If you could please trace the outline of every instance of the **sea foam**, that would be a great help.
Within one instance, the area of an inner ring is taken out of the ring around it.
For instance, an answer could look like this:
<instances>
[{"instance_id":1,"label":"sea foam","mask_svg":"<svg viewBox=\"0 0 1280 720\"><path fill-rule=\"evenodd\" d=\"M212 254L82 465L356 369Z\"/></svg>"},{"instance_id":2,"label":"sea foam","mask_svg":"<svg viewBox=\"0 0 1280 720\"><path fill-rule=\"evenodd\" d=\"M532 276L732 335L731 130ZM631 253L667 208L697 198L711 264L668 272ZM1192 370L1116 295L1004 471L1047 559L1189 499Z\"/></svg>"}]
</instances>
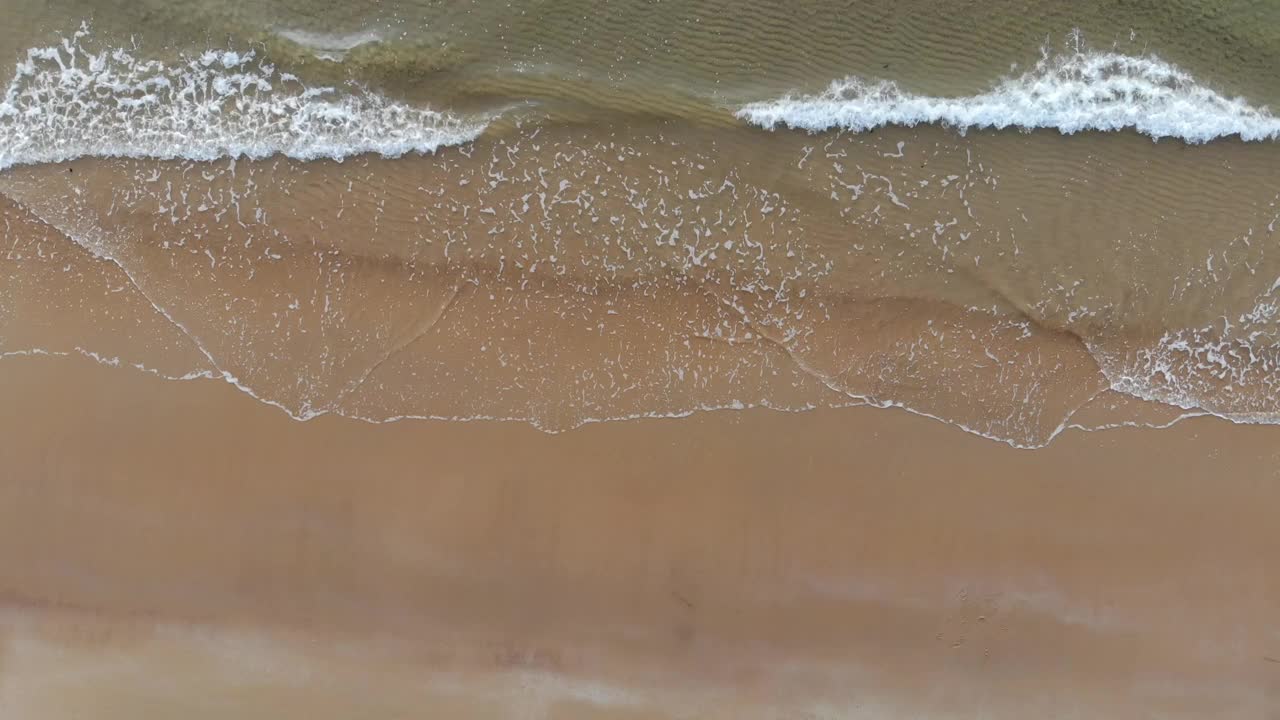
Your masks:
<instances>
[{"instance_id":1,"label":"sea foam","mask_svg":"<svg viewBox=\"0 0 1280 720\"><path fill-rule=\"evenodd\" d=\"M141 59L123 48L91 53L82 42L89 31L84 28L58 45L29 50L0 101L0 170L15 165L65 161L82 156L209 160L226 157L260 158L279 154L299 159L342 158L364 153L397 156L412 152L426 153L475 139L485 128L485 118L469 118L397 102L357 87L345 92L329 87L314 87L256 57L254 52L212 51L170 62Z\"/></svg>"},{"instance_id":2,"label":"sea foam","mask_svg":"<svg viewBox=\"0 0 1280 720\"><path fill-rule=\"evenodd\" d=\"M310 50L316 58L333 62L341 62L350 51L358 47L383 41L383 35L377 31L369 30L343 34L320 33L295 29L280 28L274 31L277 36Z\"/></svg>"},{"instance_id":3,"label":"sea foam","mask_svg":"<svg viewBox=\"0 0 1280 720\"><path fill-rule=\"evenodd\" d=\"M1190 143L1203 143L1222 137L1237 136L1246 141L1273 140L1280 136L1280 121L1265 107L1255 107L1241 97L1227 97L1199 82L1187 72L1154 56L1133 56L1112 52L1078 52L1055 55L1046 53L1034 67L1021 75L1000 80L989 92L965 97L944 97L913 94L891 81L871 81L853 77L835 81L820 95L793 96L745 105L736 113L739 118L766 128L781 126L814 132L838 128L864 131L887 125L941 124L962 131L969 129L1055 129L1066 135L1086 130L1107 131L1131 129L1154 138L1178 138Z\"/></svg>"}]
</instances>

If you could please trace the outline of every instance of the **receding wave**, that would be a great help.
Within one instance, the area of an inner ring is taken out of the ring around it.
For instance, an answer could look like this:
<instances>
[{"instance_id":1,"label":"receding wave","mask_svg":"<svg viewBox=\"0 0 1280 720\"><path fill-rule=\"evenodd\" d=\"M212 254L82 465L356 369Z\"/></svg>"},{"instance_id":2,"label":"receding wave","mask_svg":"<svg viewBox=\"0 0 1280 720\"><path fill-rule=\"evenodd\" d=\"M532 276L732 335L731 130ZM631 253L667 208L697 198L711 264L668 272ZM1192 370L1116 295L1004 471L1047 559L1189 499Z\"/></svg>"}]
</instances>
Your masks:
<instances>
[{"instance_id":1,"label":"receding wave","mask_svg":"<svg viewBox=\"0 0 1280 720\"><path fill-rule=\"evenodd\" d=\"M1280 136L1280 121L1266 107L1255 107L1241 97L1226 97L1174 65L1153 56L1138 57L1111 52L1079 52L1062 55L1045 55L1030 71L1001 80L989 92L965 97L943 97L914 94L892 81L851 77L833 82L822 94L790 97L750 104L738 110L738 117L767 128L781 126L811 131L837 129L864 131L888 125L940 124L958 129L1055 129L1065 134L1087 131L1114 131L1131 129L1154 138L1175 138L1198 144L1233 135L1247 141L1273 140Z\"/></svg>"},{"instance_id":2,"label":"receding wave","mask_svg":"<svg viewBox=\"0 0 1280 720\"><path fill-rule=\"evenodd\" d=\"M83 42L88 32L84 28L59 45L29 49L0 102L0 169L22 164L58 162L84 156L209 160L228 156L258 158L279 154L298 159L342 158L369 152L393 157L413 152L423 153L472 140L483 131L486 121L401 103L357 88L344 92L331 87L313 87L256 56L255 52L209 51L171 63L140 59L121 47L92 53Z\"/></svg>"}]
</instances>

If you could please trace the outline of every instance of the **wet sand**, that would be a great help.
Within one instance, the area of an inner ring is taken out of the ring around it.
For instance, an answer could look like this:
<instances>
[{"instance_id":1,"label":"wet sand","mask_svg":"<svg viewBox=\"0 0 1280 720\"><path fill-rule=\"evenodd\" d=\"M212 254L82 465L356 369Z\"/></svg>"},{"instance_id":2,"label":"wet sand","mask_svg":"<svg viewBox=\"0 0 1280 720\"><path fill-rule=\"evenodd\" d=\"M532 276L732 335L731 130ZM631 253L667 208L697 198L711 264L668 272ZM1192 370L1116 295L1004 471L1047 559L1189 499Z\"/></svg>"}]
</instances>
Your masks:
<instances>
[{"instance_id":1,"label":"wet sand","mask_svg":"<svg viewBox=\"0 0 1280 720\"><path fill-rule=\"evenodd\" d=\"M18 718L538 717L573 718L760 717L1271 717L1280 707L1280 587L1274 560L1280 541L1280 428L1191 419L1164 430L1069 431L1044 450L1020 451L902 411L853 408L796 414L759 410L590 425L554 436L517 423L407 421L379 426L331 416L301 423L214 380L172 382L75 358L8 358L0 375L0 597L0 715Z\"/></svg>"}]
</instances>

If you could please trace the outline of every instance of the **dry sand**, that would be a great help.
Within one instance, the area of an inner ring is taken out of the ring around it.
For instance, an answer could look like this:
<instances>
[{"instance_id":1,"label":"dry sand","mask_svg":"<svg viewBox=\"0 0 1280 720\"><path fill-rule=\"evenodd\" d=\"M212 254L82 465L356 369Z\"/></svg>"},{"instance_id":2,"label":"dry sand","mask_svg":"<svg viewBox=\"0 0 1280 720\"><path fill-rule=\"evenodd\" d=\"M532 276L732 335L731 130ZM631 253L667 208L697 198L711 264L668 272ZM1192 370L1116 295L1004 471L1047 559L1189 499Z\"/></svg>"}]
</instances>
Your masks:
<instances>
[{"instance_id":1,"label":"dry sand","mask_svg":"<svg viewBox=\"0 0 1280 720\"><path fill-rule=\"evenodd\" d=\"M791 414L762 410L593 425L553 436L521 424L408 422L376 425L330 417L299 423L215 380L172 382L75 358L7 358L0 373L0 597L0 717L26 720L176 718L414 718L921 717L1008 718L1200 717L1261 719L1280 716L1280 523L1280 429L1196 418L1163 430L1069 431L1044 450L1020 451L905 412L860 408Z\"/></svg>"}]
</instances>

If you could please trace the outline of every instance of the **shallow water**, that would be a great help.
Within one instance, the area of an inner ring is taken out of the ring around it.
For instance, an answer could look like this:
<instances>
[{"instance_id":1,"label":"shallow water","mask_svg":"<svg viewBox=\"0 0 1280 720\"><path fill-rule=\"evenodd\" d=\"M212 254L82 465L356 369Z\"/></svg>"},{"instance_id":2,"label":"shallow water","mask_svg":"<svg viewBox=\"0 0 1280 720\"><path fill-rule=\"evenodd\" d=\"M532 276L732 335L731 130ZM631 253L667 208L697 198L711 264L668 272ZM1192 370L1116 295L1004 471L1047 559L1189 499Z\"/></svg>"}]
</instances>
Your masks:
<instances>
[{"instance_id":1,"label":"shallow water","mask_svg":"<svg viewBox=\"0 0 1280 720\"><path fill-rule=\"evenodd\" d=\"M18 21L7 31L6 52L63 37L82 20L90 20L105 42L141 42L155 52L265 43L274 58L319 71L384 83L453 104L460 97L535 98L581 104L657 109L764 99L790 90L816 89L847 75L897 81L916 92L945 95L980 93L1015 63L1031 65L1046 45L1056 50L1086 44L1133 54L1154 52L1233 94L1242 93L1265 105L1280 96L1280 81L1274 75L1280 44L1280 8L1267 0L1091 1L1074 3L964 2L810 1L794 3L711 0L596 2L573 0L534 3L410 1L388 2L161 2L157 0L33 3L7 1ZM315 53L347 51L340 66Z\"/></svg>"},{"instance_id":2,"label":"shallow water","mask_svg":"<svg viewBox=\"0 0 1280 720\"><path fill-rule=\"evenodd\" d=\"M905 10L898 4L551 3L513 9L499 4L144 3L16 5L0 46L18 60L0 114L0 190L5 195L0 354L77 353L174 377L219 377L301 419L332 412L377 421L412 417L516 419L557 431L594 421L754 406L793 410L861 404L900 406L1021 447L1042 447L1066 427L1165 422L1205 411L1255 423L1280 417L1280 261L1274 248L1280 196L1275 120L1264 106L1280 92L1274 3L1082 3L1027 14L1005 3Z\"/></svg>"}]
</instances>

